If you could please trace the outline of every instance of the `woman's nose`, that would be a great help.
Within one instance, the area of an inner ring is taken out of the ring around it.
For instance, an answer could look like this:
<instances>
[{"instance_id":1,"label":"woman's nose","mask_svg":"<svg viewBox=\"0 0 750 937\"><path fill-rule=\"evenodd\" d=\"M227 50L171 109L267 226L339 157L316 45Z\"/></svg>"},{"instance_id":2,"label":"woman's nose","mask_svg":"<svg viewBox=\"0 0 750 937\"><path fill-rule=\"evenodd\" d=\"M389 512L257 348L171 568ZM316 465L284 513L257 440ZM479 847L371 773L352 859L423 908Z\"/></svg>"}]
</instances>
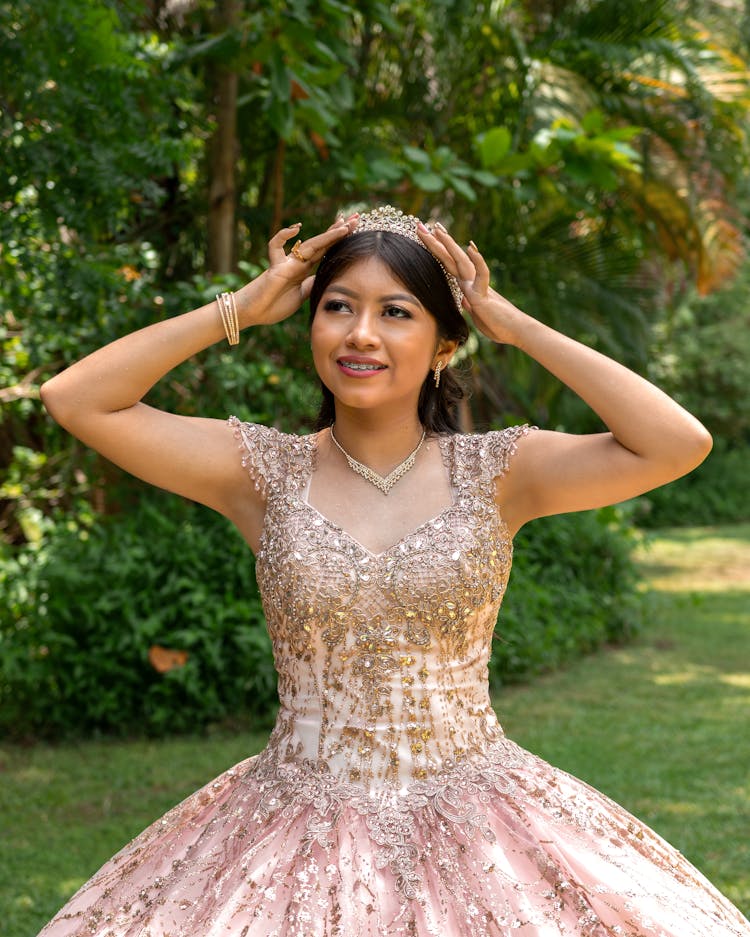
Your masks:
<instances>
[{"instance_id":1,"label":"woman's nose","mask_svg":"<svg viewBox=\"0 0 750 937\"><path fill-rule=\"evenodd\" d=\"M377 328L377 317L368 313L364 312L355 316L352 321L347 337L347 341L354 347L374 347L378 345L380 340Z\"/></svg>"}]
</instances>

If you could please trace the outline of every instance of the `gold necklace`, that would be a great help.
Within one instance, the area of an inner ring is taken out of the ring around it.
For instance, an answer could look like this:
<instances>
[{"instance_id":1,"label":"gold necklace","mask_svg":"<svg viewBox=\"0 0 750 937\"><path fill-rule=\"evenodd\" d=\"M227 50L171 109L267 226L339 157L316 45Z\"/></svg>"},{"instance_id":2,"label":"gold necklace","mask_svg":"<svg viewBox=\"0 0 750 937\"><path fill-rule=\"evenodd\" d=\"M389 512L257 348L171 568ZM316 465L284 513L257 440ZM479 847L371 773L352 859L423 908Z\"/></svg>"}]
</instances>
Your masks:
<instances>
[{"instance_id":1,"label":"gold necklace","mask_svg":"<svg viewBox=\"0 0 750 937\"><path fill-rule=\"evenodd\" d=\"M355 459L343 448L335 437L332 424L330 428L331 439L344 456L350 468L380 490L384 495L388 495L393 486L413 467L417 454L422 446L426 437L426 431L423 430L421 438L415 449L384 478L372 469Z\"/></svg>"}]
</instances>

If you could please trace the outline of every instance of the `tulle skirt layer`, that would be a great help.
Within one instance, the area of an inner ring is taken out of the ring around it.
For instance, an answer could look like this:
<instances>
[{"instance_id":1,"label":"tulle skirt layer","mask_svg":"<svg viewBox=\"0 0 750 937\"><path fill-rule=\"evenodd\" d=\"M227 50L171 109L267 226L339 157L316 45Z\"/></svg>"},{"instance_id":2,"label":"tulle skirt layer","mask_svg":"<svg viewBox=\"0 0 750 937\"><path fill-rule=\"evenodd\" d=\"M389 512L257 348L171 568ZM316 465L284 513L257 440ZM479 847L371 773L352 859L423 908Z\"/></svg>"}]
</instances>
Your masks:
<instances>
[{"instance_id":1,"label":"tulle skirt layer","mask_svg":"<svg viewBox=\"0 0 750 937\"><path fill-rule=\"evenodd\" d=\"M43 937L337 937L657 937L750 937L750 924L687 860L649 829L603 795L503 739L485 757L447 767L439 777L400 790L370 791L328 775L325 765L273 762L268 751L235 766L157 821L105 865L42 931Z\"/></svg>"}]
</instances>

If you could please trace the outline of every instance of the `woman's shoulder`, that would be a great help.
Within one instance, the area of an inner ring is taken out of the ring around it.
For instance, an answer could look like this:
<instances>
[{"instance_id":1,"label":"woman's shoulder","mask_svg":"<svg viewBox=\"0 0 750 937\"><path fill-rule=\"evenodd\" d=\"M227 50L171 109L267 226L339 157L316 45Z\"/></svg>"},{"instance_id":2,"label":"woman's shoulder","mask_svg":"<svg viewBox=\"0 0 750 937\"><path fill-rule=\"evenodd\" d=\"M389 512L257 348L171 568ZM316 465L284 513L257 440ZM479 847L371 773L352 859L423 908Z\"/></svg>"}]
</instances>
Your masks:
<instances>
[{"instance_id":1,"label":"woman's shoulder","mask_svg":"<svg viewBox=\"0 0 750 937\"><path fill-rule=\"evenodd\" d=\"M529 423L517 423L502 428L467 432L461 432L454 434L456 438L470 440L474 444L480 445L484 442L492 442L500 439L517 438L539 428Z\"/></svg>"},{"instance_id":2,"label":"woman's shoulder","mask_svg":"<svg viewBox=\"0 0 750 937\"><path fill-rule=\"evenodd\" d=\"M504 428L462 433L446 434L448 438L454 440L456 445L465 449L485 454L513 446L518 440L532 432L538 430L536 426L526 423L510 425Z\"/></svg>"},{"instance_id":3,"label":"woman's shoulder","mask_svg":"<svg viewBox=\"0 0 750 937\"><path fill-rule=\"evenodd\" d=\"M472 476L488 480L504 475L508 470L520 440L538 428L526 423L481 432L459 433L451 437L456 455L456 460L462 464L466 472Z\"/></svg>"},{"instance_id":4,"label":"woman's shoulder","mask_svg":"<svg viewBox=\"0 0 750 937\"><path fill-rule=\"evenodd\" d=\"M280 445L301 446L314 445L319 435L317 432L309 433L294 433L282 430L274 426L240 419L234 415L227 418L227 423L233 432L235 437L239 441L247 440L258 441Z\"/></svg>"},{"instance_id":5,"label":"woman's shoulder","mask_svg":"<svg viewBox=\"0 0 750 937\"><path fill-rule=\"evenodd\" d=\"M257 488L265 493L270 488L275 489L280 488L285 480L289 481L308 471L310 462L315 450L317 434L298 434L286 432L272 426L241 420L233 414L227 421L238 442L243 466L248 470Z\"/></svg>"}]
</instances>

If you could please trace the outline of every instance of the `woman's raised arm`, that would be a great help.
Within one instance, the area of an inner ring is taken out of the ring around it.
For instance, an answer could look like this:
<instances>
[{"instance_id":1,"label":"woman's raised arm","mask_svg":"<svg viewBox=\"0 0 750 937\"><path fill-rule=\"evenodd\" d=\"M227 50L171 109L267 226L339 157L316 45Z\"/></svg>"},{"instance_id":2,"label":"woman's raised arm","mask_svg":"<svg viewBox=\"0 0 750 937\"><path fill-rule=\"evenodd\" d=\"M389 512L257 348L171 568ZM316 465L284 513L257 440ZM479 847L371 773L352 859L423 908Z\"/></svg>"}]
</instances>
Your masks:
<instances>
[{"instance_id":1,"label":"woman's raised arm","mask_svg":"<svg viewBox=\"0 0 750 937\"><path fill-rule=\"evenodd\" d=\"M253 528L252 518L237 517L248 510L248 492L252 490L237 458L236 445L223 420L187 417L157 410L141 402L150 387L177 365L226 336L216 302L149 326L101 348L46 382L41 389L42 401L54 419L75 436L124 469L150 483L207 505ZM300 231L298 225L283 229L269 243L270 268L234 294L240 328L280 321L295 313L310 291L312 265L332 243L349 233L352 219L342 219L288 255L283 245Z\"/></svg>"},{"instance_id":2,"label":"woman's raised arm","mask_svg":"<svg viewBox=\"0 0 750 937\"><path fill-rule=\"evenodd\" d=\"M488 267L473 242L464 252L444 229L431 236L426 229L420 233L426 245L459 278L470 314L480 330L492 340L520 348L573 390L597 413L610 431L586 436L544 431L531 434L520 442L511 469L498 484L497 499L512 532L534 517L592 508L616 503L671 481L695 468L711 450L711 437L702 424L670 397L642 377L604 355L560 333L520 311L490 287Z\"/></svg>"}]
</instances>

